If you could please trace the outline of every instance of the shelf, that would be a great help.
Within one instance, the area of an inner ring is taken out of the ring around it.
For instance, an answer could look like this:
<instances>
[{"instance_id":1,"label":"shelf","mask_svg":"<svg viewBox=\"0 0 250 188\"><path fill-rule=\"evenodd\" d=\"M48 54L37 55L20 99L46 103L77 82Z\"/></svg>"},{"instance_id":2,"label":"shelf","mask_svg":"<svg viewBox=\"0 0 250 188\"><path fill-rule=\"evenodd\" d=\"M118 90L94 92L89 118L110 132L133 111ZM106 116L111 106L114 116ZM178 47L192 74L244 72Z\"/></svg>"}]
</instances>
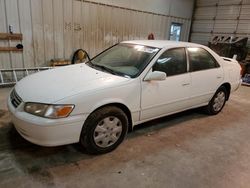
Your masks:
<instances>
[{"instance_id":1,"label":"shelf","mask_svg":"<svg viewBox=\"0 0 250 188\"><path fill-rule=\"evenodd\" d=\"M22 40L22 34L18 33L12 33L14 34L8 33L0 33L0 40Z\"/></svg>"},{"instance_id":2,"label":"shelf","mask_svg":"<svg viewBox=\"0 0 250 188\"><path fill-rule=\"evenodd\" d=\"M18 52L22 52L23 50L24 49L19 49L15 47L0 47L0 52L11 52L9 51Z\"/></svg>"}]
</instances>

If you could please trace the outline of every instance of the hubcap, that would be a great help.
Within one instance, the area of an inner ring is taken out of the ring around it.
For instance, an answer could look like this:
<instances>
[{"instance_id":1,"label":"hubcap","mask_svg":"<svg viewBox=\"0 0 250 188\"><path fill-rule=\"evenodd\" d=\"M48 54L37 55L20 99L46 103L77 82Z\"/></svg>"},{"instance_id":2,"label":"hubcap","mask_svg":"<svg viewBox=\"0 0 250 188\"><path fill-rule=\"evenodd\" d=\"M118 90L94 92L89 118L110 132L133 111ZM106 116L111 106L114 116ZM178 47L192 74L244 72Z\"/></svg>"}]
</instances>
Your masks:
<instances>
[{"instance_id":1,"label":"hubcap","mask_svg":"<svg viewBox=\"0 0 250 188\"><path fill-rule=\"evenodd\" d=\"M122 124L120 120L116 117L112 116L109 116L100 121L97 125L94 131L93 137L94 137L95 144L100 147L105 148L115 144L120 137L122 132Z\"/></svg>"},{"instance_id":2,"label":"hubcap","mask_svg":"<svg viewBox=\"0 0 250 188\"><path fill-rule=\"evenodd\" d=\"M217 93L216 98L215 96L213 107L214 111L218 112L223 107L225 100L225 93L223 91L219 91L221 92Z\"/></svg>"}]
</instances>

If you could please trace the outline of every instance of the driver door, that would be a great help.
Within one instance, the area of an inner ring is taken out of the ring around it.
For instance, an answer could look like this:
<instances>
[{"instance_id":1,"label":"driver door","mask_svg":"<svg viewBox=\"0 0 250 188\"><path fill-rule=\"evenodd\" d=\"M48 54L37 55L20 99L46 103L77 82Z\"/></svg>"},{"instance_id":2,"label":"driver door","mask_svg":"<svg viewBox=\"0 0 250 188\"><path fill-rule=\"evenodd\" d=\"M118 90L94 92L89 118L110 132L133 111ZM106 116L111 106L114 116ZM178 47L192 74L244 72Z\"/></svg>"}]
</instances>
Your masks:
<instances>
[{"instance_id":1,"label":"driver door","mask_svg":"<svg viewBox=\"0 0 250 188\"><path fill-rule=\"evenodd\" d=\"M166 51L161 55L153 66L151 71L161 71L167 73L167 79L163 80L146 81L142 80L141 103L141 121L152 119L185 109L191 106L189 100L191 79L190 75L187 71L187 60L186 55L185 48L174 48Z\"/></svg>"}]
</instances>

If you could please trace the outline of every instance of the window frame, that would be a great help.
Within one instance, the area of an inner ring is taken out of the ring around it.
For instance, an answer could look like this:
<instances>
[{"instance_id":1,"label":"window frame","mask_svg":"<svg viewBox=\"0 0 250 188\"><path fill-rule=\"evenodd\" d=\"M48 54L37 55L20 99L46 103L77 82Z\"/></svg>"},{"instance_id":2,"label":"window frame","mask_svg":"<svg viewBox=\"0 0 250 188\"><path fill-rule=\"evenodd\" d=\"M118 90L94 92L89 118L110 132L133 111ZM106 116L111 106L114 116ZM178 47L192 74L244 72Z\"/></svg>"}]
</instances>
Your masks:
<instances>
[{"instance_id":1,"label":"window frame","mask_svg":"<svg viewBox=\"0 0 250 188\"><path fill-rule=\"evenodd\" d=\"M186 47L172 47L174 48L169 48L165 50L165 51L160 54L160 55L156 60L151 67L151 72L153 72L153 67L157 62L157 61L162 55L168 51L178 49L183 49L185 54L186 67L186 71L187 72L173 75L167 75L167 78L170 77L181 75L189 73L189 63L187 51ZM163 72L162 70L161 72Z\"/></svg>"},{"instance_id":2,"label":"window frame","mask_svg":"<svg viewBox=\"0 0 250 188\"><path fill-rule=\"evenodd\" d=\"M191 72L189 73L193 72L204 71L213 69L218 68L220 68L220 64L218 62L215 58L209 51L202 47L196 47L188 46L190 47L186 47L186 51L188 63L189 67L188 65L188 72ZM211 58L215 62L216 66L212 68L203 69L199 70L194 70L196 71L191 70L192 66L192 64L190 60L190 51L189 53L188 48L198 48L203 50L208 53L208 54Z\"/></svg>"}]
</instances>

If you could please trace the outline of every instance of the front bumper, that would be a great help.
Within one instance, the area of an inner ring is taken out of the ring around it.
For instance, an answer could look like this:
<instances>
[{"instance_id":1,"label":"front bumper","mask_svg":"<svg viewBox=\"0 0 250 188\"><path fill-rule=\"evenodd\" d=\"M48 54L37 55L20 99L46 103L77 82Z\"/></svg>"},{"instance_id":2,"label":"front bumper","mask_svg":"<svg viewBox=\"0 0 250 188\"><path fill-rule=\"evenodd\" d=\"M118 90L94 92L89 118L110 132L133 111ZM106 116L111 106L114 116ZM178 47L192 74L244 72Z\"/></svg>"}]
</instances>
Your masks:
<instances>
[{"instance_id":1,"label":"front bumper","mask_svg":"<svg viewBox=\"0 0 250 188\"><path fill-rule=\"evenodd\" d=\"M16 109L12 104L9 97L8 100L8 108L10 112L11 119L16 129L22 137L31 142L38 145L45 146L56 146L74 143L79 142L81 132L86 116L82 114L78 115L70 116L66 118L56 119L49 119L35 116L30 114L23 111L23 107L24 103L21 103Z\"/></svg>"}]
</instances>

